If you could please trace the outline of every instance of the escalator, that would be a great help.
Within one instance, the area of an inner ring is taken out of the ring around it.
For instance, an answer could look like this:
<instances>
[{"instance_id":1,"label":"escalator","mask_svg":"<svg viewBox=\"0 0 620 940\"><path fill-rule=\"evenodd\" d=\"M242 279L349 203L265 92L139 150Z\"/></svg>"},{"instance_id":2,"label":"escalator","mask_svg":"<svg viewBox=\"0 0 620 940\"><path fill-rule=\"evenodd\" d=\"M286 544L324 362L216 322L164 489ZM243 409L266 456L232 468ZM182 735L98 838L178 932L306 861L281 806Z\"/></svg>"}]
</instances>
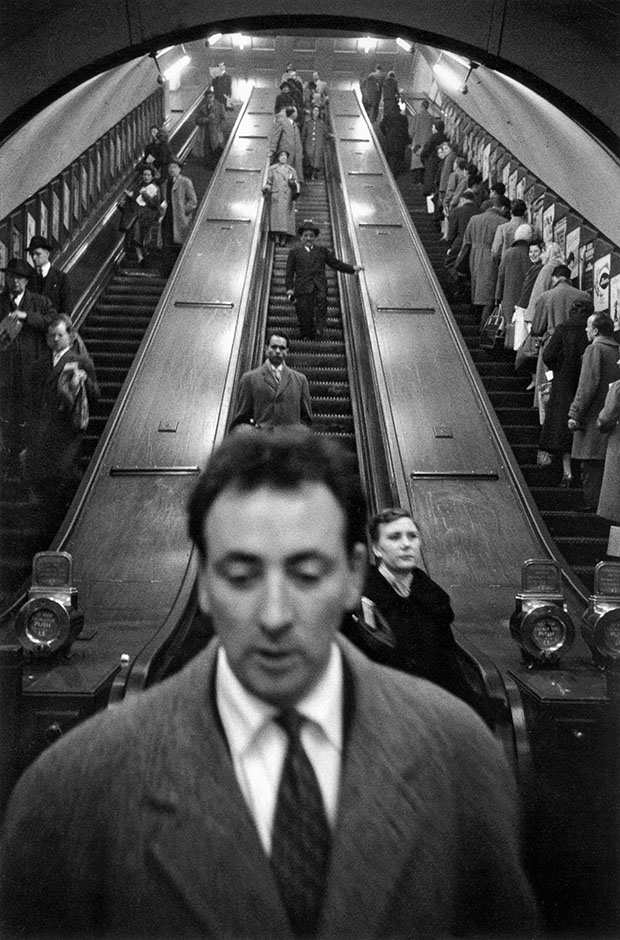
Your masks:
<instances>
[{"instance_id":1,"label":"escalator","mask_svg":"<svg viewBox=\"0 0 620 940\"><path fill-rule=\"evenodd\" d=\"M562 470L559 461L548 467L537 467L536 456L541 431L537 409L533 405L533 392L527 389L529 378L518 375L514 369L514 352L502 349L493 353L479 348L479 322L470 312L468 299L451 301L451 309L537 507L554 540L557 550L584 585L584 594L592 591L595 565L606 555L609 526L593 512L585 509L582 489L559 489ZM419 185L414 184L410 174L402 174L396 181L441 287L449 300L453 294L453 286L444 266L445 243L440 241L437 223L426 211L426 200Z\"/></svg>"},{"instance_id":2,"label":"escalator","mask_svg":"<svg viewBox=\"0 0 620 940\"><path fill-rule=\"evenodd\" d=\"M294 305L287 301L285 291L285 276L288 247L275 247L269 297L266 332L282 329L291 339L292 351L288 362L291 366L306 375L309 384L313 411L313 429L317 434L335 439L350 453L356 454L355 434L343 329L341 301L338 289L336 271L326 268L328 286L326 327L322 337L312 340L301 340ZM298 222L310 219L319 226L321 243L333 251L334 249L326 183L322 179L304 184L301 195L296 205Z\"/></svg>"}]
</instances>

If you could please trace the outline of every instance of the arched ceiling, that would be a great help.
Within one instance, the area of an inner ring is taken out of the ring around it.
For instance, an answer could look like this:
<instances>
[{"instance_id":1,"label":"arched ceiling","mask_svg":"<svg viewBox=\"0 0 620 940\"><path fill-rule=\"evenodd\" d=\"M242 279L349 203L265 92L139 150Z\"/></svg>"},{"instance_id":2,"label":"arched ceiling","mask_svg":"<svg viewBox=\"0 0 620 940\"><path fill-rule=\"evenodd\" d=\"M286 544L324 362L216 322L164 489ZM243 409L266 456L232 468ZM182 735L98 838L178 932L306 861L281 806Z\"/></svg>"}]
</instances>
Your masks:
<instances>
[{"instance_id":1,"label":"arched ceiling","mask_svg":"<svg viewBox=\"0 0 620 940\"><path fill-rule=\"evenodd\" d=\"M171 43L203 36L213 31L230 32L268 29L281 34L304 31L325 35L335 31L402 37L461 52L528 85L569 114L615 152L620 152L620 108L616 105L620 83L620 6L618 0L395 0L339 0L312 0L312 14L291 15L292 4L277 0L205 0L83 0L4 0L0 26L0 142L61 94L103 70Z\"/></svg>"}]
</instances>

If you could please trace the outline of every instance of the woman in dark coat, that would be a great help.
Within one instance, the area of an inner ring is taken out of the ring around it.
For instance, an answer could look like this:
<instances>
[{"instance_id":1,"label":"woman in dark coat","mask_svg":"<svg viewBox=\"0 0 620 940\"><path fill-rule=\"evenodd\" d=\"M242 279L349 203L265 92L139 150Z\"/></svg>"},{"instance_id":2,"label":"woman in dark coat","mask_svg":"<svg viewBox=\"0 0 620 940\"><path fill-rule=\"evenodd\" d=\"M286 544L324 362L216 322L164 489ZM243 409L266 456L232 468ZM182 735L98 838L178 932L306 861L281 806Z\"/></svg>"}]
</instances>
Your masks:
<instances>
[{"instance_id":1,"label":"woman in dark coat","mask_svg":"<svg viewBox=\"0 0 620 940\"><path fill-rule=\"evenodd\" d=\"M140 265L144 266L145 258L151 243L152 231L158 220L161 201L161 195L160 190L154 179L154 170L150 167L145 167L142 171L141 178L132 189L125 190L125 195L121 208L121 230L125 231L125 250L128 251L133 247Z\"/></svg>"},{"instance_id":2,"label":"woman in dark coat","mask_svg":"<svg viewBox=\"0 0 620 940\"><path fill-rule=\"evenodd\" d=\"M426 196L432 195L435 191L435 186L436 176L441 160L437 152L438 147L448 139L445 133L445 126L443 121L437 121L434 126L435 128L434 132L430 139L424 146L420 152L420 158L424 166L423 193Z\"/></svg>"},{"instance_id":3,"label":"woman in dark coat","mask_svg":"<svg viewBox=\"0 0 620 940\"><path fill-rule=\"evenodd\" d=\"M369 529L373 553L377 562L369 571L364 588L362 603L365 625L360 618L353 618L342 628L345 635L374 660L436 683L465 700L473 699L459 668L451 625L454 617L448 594L418 566L421 561L418 527L408 512L400 508L388 508L370 520Z\"/></svg>"},{"instance_id":4,"label":"woman in dark coat","mask_svg":"<svg viewBox=\"0 0 620 940\"><path fill-rule=\"evenodd\" d=\"M583 353L588 345L588 339L585 331L588 318L594 311L592 301L576 300L570 308L568 319L557 327L543 350L542 355L545 366L553 371L553 379L540 440L540 449L556 456L562 455L562 477L561 486L568 487L572 483L571 456L573 436L568 427L568 412L578 387Z\"/></svg>"},{"instance_id":5,"label":"woman in dark coat","mask_svg":"<svg viewBox=\"0 0 620 940\"><path fill-rule=\"evenodd\" d=\"M610 384L604 405L597 420L597 425L601 433L609 435L606 453L602 485L597 512L599 516L610 521L615 527L620 526L620 380Z\"/></svg>"}]
</instances>

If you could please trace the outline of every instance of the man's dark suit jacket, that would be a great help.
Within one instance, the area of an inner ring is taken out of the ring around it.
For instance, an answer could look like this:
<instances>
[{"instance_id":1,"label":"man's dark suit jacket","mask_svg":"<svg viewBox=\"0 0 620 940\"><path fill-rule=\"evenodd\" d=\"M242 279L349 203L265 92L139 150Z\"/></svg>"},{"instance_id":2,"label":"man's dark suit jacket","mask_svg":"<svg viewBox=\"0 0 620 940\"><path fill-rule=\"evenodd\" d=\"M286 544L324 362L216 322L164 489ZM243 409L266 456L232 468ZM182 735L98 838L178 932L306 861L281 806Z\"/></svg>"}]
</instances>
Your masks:
<instances>
[{"instance_id":1,"label":"man's dark suit jacket","mask_svg":"<svg viewBox=\"0 0 620 940\"><path fill-rule=\"evenodd\" d=\"M32 277L29 283L30 289L34 292L49 299L56 312L71 315L72 310L70 285L68 276L63 272L53 266L51 266L46 277L43 278L36 274Z\"/></svg>"},{"instance_id":2,"label":"man's dark suit jacket","mask_svg":"<svg viewBox=\"0 0 620 940\"><path fill-rule=\"evenodd\" d=\"M238 783L215 706L213 683L217 639L180 672L84 722L49 748L19 781L6 814L0 882L2 919L22 936L172 938L294 940L272 870ZM419 938L532 936L536 922L535 905L520 862L516 823L518 808L515 782L498 743L475 713L436 686L372 663L341 637L339 641L352 688L351 717L343 753L339 798L319 940L368 940L372 938Z\"/></svg>"},{"instance_id":3,"label":"man's dark suit jacket","mask_svg":"<svg viewBox=\"0 0 620 940\"><path fill-rule=\"evenodd\" d=\"M280 382L276 382L271 365L266 361L263 365L243 375L241 379L236 410L230 425L230 430L238 425L253 423L259 428L266 429L288 425L304 424L310 426L312 422L312 410L308 382L304 375L283 365Z\"/></svg>"},{"instance_id":4,"label":"man's dark suit jacket","mask_svg":"<svg viewBox=\"0 0 620 940\"><path fill-rule=\"evenodd\" d=\"M99 397L99 392L92 360L69 348L54 366L51 350L33 364L30 380L30 415L25 466L25 475L28 482L51 480L58 480L69 484L80 480L81 474L78 461L83 433L74 427L71 418L71 412L59 395L57 382L66 364L74 362L87 373L86 390L89 402Z\"/></svg>"},{"instance_id":5,"label":"man's dark suit jacket","mask_svg":"<svg viewBox=\"0 0 620 940\"><path fill-rule=\"evenodd\" d=\"M25 407L28 395L30 371L34 362L47 351L45 340L47 329L56 312L48 299L25 289L19 308L28 314L22 324L21 332L6 349L0 351L0 389L10 389L11 393L22 398ZM0 295L0 321L13 309L10 293L6 288Z\"/></svg>"},{"instance_id":6,"label":"man's dark suit jacket","mask_svg":"<svg viewBox=\"0 0 620 940\"><path fill-rule=\"evenodd\" d=\"M340 260L330 251L322 245L314 244L310 252L302 245L297 245L290 249L287 259L285 290L294 290L295 295L310 294L317 288L321 288L326 293L327 285L325 268L326 264L335 270L350 274L356 273L353 266Z\"/></svg>"}]
</instances>

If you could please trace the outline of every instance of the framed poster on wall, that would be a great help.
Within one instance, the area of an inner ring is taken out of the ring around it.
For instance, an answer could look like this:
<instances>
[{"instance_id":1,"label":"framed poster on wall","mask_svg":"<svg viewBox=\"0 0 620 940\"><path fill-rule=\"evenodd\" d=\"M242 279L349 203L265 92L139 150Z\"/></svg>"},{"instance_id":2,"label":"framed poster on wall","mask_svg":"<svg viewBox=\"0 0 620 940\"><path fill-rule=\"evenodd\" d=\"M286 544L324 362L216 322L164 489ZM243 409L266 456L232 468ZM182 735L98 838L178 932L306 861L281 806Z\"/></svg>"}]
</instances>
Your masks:
<instances>
[{"instance_id":1,"label":"framed poster on wall","mask_svg":"<svg viewBox=\"0 0 620 940\"><path fill-rule=\"evenodd\" d=\"M616 331L620 330L620 274L610 278L609 291L609 314L614 323L614 330Z\"/></svg>"},{"instance_id":2,"label":"framed poster on wall","mask_svg":"<svg viewBox=\"0 0 620 940\"><path fill-rule=\"evenodd\" d=\"M594 272L594 258L595 246L593 239L580 246L579 284L580 289L587 292L593 292Z\"/></svg>"},{"instance_id":3,"label":"framed poster on wall","mask_svg":"<svg viewBox=\"0 0 620 940\"><path fill-rule=\"evenodd\" d=\"M48 207L44 197L41 195L39 205L39 233L46 238L48 237Z\"/></svg>"},{"instance_id":4,"label":"framed poster on wall","mask_svg":"<svg viewBox=\"0 0 620 940\"><path fill-rule=\"evenodd\" d=\"M20 213L18 212L11 217L11 256L15 258L23 258L23 233L22 229L23 221Z\"/></svg>"},{"instance_id":5,"label":"framed poster on wall","mask_svg":"<svg viewBox=\"0 0 620 940\"><path fill-rule=\"evenodd\" d=\"M87 158L83 156L80 161L79 175L80 177L80 198L81 208L84 213L86 213L88 206L88 179Z\"/></svg>"},{"instance_id":6,"label":"framed poster on wall","mask_svg":"<svg viewBox=\"0 0 620 940\"><path fill-rule=\"evenodd\" d=\"M73 217L76 221L79 220L80 214L80 172L79 165L75 164L71 167L72 183L72 201Z\"/></svg>"},{"instance_id":7,"label":"framed poster on wall","mask_svg":"<svg viewBox=\"0 0 620 940\"><path fill-rule=\"evenodd\" d=\"M563 255L567 258L566 246L568 220L566 216L554 224L554 240L560 247Z\"/></svg>"},{"instance_id":8,"label":"framed poster on wall","mask_svg":"<svg viewBox=\"0 0 620 940\"><path fill-rule=\"evenodd\" d=\"M27 204L26 215L26 237L25 239L24 250L27 250L27 247L31 240L37 233L37 229L36 210L35 206L32 202Z\"/></svg>"},{"instance_id":9,"label":"framed poster on wall","mask_svg":"<svg viewBox=\"0 0 620 940\"><path fill-rule=\"evenodd\" d=\"M571 270L571 280L577 279L579 272L579 257L580 235L580 227L576 228L568 232L566 237L565 254L567 263Z\"/></svg>"},{"instance_id":10,"label":"framed poster on wall","mask_svg":"<svg viewBox=\"0 0 620 940\"><path fill-rule=\"evenodd\" d=\"M60 200L57 188L57 184L55 184L52 190L51 199L51 235L54 242L57 245L60 241L60 213L61 209Z\"/></svg>"},{"instance_id":11,"label":"framed poster on wall","mask_svg":"<svg viewBox=\"0 0 620 940\"><path fill-rule=\"evenodd\" d=\"M609 308L609 293L611 262L611 253L596 259L594 263L593 278L593 299L595 312L606 312Z\"/></svg>"},{"instance_id":12,"label":"framed poster on wall","mask_svg":"<svg viewBox=\"0 0 620 940\"><path fill-rule=\"evenodd\" d=\"M5 239L8 237L3 225L3 230L0 236L0 285L4 285L5 281L4 268L6 267L8 260L8 248Z\"/></svg>"}]
</instances>

